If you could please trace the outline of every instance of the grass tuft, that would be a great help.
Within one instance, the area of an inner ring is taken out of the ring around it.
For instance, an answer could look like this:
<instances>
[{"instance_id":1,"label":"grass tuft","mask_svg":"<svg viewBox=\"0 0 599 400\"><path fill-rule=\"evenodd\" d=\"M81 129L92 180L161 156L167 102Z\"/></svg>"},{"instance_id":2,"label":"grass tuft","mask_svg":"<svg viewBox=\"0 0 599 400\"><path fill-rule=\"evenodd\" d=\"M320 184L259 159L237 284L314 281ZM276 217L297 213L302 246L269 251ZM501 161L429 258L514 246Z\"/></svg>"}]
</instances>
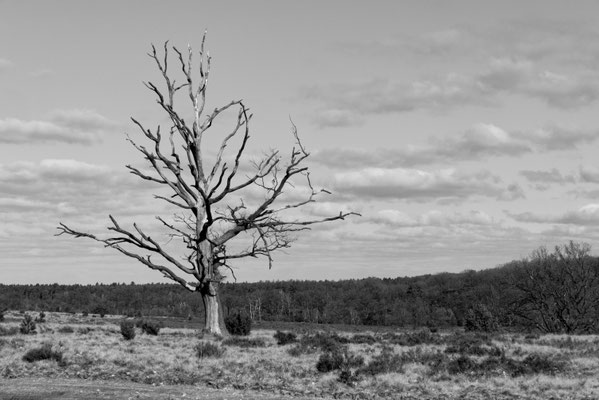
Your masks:
<instances>
[{"instance_id":1,"label":"grass tuft","mask_svg":"<svg viewBox=\"0 0 599 400\"><path fill-rule=\"evenodd\" d=\"M211 342L201 341L196 345L195 350L197 357L201 359L206 358L220 358L224 354L225 350L220 346Z\"/></svg>"},{"instance_id":2,"label":"grass tuft","mask_svg":"<svg viewBox=\"0 0 599 400\"><path fill-rule=\"evenodd\" d=\"M244 348L251 348L266 347L266 341L262 338L244 338L236 336L231 337L226 339L222 342L222 345L227 346L234 346Z\"/></svg>"}]
</instances>

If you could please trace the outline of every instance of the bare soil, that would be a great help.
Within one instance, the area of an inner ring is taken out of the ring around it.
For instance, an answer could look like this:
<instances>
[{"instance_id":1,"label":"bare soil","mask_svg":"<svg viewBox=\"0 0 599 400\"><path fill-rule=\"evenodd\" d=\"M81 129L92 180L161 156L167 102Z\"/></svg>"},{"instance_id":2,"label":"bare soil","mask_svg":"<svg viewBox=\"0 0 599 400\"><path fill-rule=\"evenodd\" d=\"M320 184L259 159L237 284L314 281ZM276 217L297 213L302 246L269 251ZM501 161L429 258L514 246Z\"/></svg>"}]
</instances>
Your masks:
<instances>
[{"instance_id":1,"label":"bare soil","mask_svg":"<svg viewBox=\"0 0 599 400\"><path fill-rule=\"evenodd\" d=\"M288 395L235 390L231 389L220 389L186 385L166 385L156 386L139 383L120 381L107 381L72 379L26 378L17 378L15 379L0 379L0 400L81 400L85 399L112 400L130 399L161 400L189 399L200 400L231 400L235 399L254 400L264 400L285 399L306 400L313 399L306 397L297 397Z\"/></svg>"}]
</instances>

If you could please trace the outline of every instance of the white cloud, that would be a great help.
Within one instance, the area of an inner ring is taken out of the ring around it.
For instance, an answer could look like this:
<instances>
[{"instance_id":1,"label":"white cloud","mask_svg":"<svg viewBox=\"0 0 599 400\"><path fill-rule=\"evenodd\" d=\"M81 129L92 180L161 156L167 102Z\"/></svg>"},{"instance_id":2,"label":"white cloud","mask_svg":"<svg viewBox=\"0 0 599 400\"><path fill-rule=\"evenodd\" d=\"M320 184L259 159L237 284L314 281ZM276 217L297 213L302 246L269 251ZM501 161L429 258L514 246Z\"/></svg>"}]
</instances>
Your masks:
<instances>
[{"instance_id":1,"label":"white cloud","mask_svg":"<svg viewBox=\"0 0 599 400\"><path fill-rule=\"evenodd\" d=\"M0 143L9 144L27 144L38 143L43 144L50 143L91 144L100 142L105 134L109 134L118 128L118 124L92 111L86 110L63 110L52 113L47 120L24 120L13 118L0 119Z\"/></svg>"},{"instance_id":2,"label":"white cloud","mask_svg":"<svg viewBox=\"0 0 599 400\"><path fill-rule=\"evenodd\" d=\"M326 149L319 150L312 155L313 160L324 165L341 168L379 167L388 168L449 163L483 159L489 157L517 157L527 153L543 153L553 151L565 151L578 149L582 145L593 143L599 140L599 131L590 131L554 126L528 131L519 131L509 132L493 124L485 123L479 123L452 137L447 137L442 139L434 138L426 145L416 146L407 146L400 148L388 148L371 150L342 148Z\"/></svg>"},{"instance_id":3,"label":"white cloud","mask_svg":"<svg viewBox=\"0 0 599 400\"><path fill-rule=\"evenodd\" d=\"M562 185L576 183L576 178L572 175L564 175L555 168L548 170L524 170L520 171L520 175L524 176L531 184L532 187L540 191L548 190L552 184L557 184Z\"/></svg>"},{"instance_id":4,"label":"white cloud","mask_svg":"<svg viewBox=\"0 0 599 400\"><path fill-rule=\"evenodd\" d=\"M580 176L582 181L585 182L595 183L599 183L599 168L584 166L580 168Z\"/></svg>"},{"instance_id":5,"label":"white cloud","mask_svg":"<svg viewBox=\"0 0 599 400\"><path fill-rule=\"evenodd\" d=\"M522 196L521 189L516 185L510 185L506 187L501 184L501 179L486 172L471 174L460 173L454 169L443 169L430 172L416 169L395 168L391 169L379 168L365 168L361 170L337 173L334 177L336 190L343 194L348 194L370 198L389 198L411 200L419 199L440 200L455 200L478 196L490 197L498 199L511 200Z\"/></svg>"},{"instance_id":6,"label":"white cloud","mask_svg":"<svg viewBox=\"0 0 599 400\"><path fill-rule=\"evenodd\" d=\"M314 120L317 126L322 127L343 127L361 125L362 119L357 113L350 110L327 109L325 110L321 110L316 113Z\"/></svg>"},{"instance_id":7,"label":"white cloud","mask_svg":"<svg viewBox=\"0 0 599 400\"><path fill-rule=\"evenodd\" d=\"M4 58L0 58L0 71L9 69L13 67L14 65L14 63L13 62L9 60Z\"/></svg>"},{"instance_id":8,"label":"white cloud","mask_svg":"<svg viewBox=\"0 0 599 400\"><path fill-rule=\"evenodd\" d=\"M341 46L345 51L353 49L356 54L376 58L378 63L406 65L414 75L401 80L391 71L377 73L377 79L322 85L303 90L307 97L320 103L314 122L322 126L327 125L320 116L332 113L336 115L360 115L359 122L368 114L383 114L402 113L418 110L444 110L467 106L495 106L513 95L538 100L551 107L561 109L576 109L594 104L599 98L599 73L596 68L599 57L599 35L593 26L583 23L574 24L563 21L528 20L524 23L520 21L507 21L495 26L485 26L484 30L471 26L450 27L444 30L427 32L418 35L379 39L375 41L347 44ZM455 59L463 60L465 65L476 65L477 69L469 70L456 65ZM342 119L344 124L352 123L350 119ZM337 123L333 118L331 126ZM392 63L388 59L395 56Z\"/></svg>"},{"instance_id":9,"label":"white cloud","mask_svg":"<svg viewBox=\"0 0 599 400\"><path fill-rule=\"evenodd\" d=\"M433 210L415 217L413 217L401 211L393 209L386 209L380 211L369 219L369 221L395 227L435 226L440 227L467 225L489 225L494 222L492 217L481 211L472 211L466 214L455 212L449 213L437 210Z\"/></svg>"},{"instance_id":10,"label":"white cloud","mask_svg":"<svg viewBox=\"0 0 599 400\"><path fill-rule=\"evenodd\" d=\"M599 222L599 204L591 203L572 211L568 211L562 214L554 215L544 215L531 212L519 213L508 213L512 218L520 222L547 224L559 224L585 226L596 226Z\"/></svg>"},{"instance_id":11,"label":"white cloud","mask_svg":"<svg viewBox=\"0 0 599 400\"><path fill-rule=\"evenodd\" d=\"M0 184L5 205L5 212L19 208L20 212L36 213L42 211L70 214L104 216L112 212L116 214L143 214L145 209L151 201L154 186L133 177L124 170L120 172L105 166L91 164L74 160L46 159L39 162L20 162L0 164ZM161 210L154 200L154 209Z\"/></svg>"}]
</instances>

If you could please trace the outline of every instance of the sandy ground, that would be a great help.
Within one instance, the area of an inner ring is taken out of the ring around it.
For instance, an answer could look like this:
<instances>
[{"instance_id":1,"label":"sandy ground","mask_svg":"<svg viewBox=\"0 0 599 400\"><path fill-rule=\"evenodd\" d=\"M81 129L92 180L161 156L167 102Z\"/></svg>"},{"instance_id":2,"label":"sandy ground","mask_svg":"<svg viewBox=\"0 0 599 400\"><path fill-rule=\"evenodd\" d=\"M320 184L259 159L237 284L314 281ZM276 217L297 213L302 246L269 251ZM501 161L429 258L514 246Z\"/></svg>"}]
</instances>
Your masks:
<instances>
[{"instance_id":1,"label":"sandy ground","mask_svg":"<svg viewBox=\"0 0 599 400\"><path fill-rule=\"evenodd\" d=\"M170 386L155 386L131 382L103 381L68 379L26 378L19 378L15 379L0 379L0 400L47 400L118 399L148 399L165 400L169 399L212 400L230 400L239 399L250 400L254 399L259 400L290 399L301 400L308 400L313 398L289 396L266 393L209 388L184 385Z\"/></svg>"}]
</instances>

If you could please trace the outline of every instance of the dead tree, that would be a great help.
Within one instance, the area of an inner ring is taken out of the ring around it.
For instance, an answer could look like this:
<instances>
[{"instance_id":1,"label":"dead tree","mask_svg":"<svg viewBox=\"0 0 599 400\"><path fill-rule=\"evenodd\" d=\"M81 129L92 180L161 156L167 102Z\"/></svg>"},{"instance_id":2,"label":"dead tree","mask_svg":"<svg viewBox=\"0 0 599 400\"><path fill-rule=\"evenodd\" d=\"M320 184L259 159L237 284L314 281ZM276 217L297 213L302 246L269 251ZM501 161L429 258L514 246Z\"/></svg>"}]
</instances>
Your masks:
<instances>
[{"instance_id":1,"label":"dead tree","mask_svg":"<svg viewBox=\"0 0 599 400\"><path fill-rule=\"evenodd\" d=\"M249 257L264 257L271 268L273 261L273 252L290 246L296 233L316 224L343 219L355 212L344 212L324 218L302 218L297 210L315 201L318 195L328 191L313 189L305 162L309 155L299 138L295 125L291 123L295 143L286 161L279 151L271 150L251 164L251 173L243 165L245 152L250 135L249 125L252 116L242 100L235 100L210 112L206 112L206 95L211 58L204 48L205 34L201 43L197 68L192 65L193 52L189 46L186 55L173 46L171 54L167 41L161 53L153 46L149 54L163 78L165 87L161 88L150 82L144 84L156 97L157 103L169 118L169 128L164 132L159 125L155 130L148 129L136 119L131 119L151 145L147 147L128 137L128 141L142 154L150 168L145 170L127 164L126 168L134 175L168 190L168 195L163 190L153 197L166 202L176 210L169 218L156 216L166 235L184 245L185 251L171 251L165 243L152 237L136 223L129 227L122 226L114 216L109 216L111 225L103 236L74 229L60 222L57 233L92 239L135 259L191 291L198 292L203 300L206 332L221 335L226 334L219 296L219 283L223 280L222 267L231 269L231 262ZM214 130L214 122L226 112L234 112L233 128L222 135L214 154L207 153L203 141L208 133ZM298 183L309 189L304 198L287 201L282 200L285 190L296 190ZM258 189L263 197L252 205L244 200L249 188ZM183 79L182 83L176 82L169 67L173 56ZM179 99L184 93L191 105L191 109L175 109L175 101ZM245 245L232 245L236 239L245 239ZM183 119L191 114L190 122Z\"/></svg>"}]
</instances>

